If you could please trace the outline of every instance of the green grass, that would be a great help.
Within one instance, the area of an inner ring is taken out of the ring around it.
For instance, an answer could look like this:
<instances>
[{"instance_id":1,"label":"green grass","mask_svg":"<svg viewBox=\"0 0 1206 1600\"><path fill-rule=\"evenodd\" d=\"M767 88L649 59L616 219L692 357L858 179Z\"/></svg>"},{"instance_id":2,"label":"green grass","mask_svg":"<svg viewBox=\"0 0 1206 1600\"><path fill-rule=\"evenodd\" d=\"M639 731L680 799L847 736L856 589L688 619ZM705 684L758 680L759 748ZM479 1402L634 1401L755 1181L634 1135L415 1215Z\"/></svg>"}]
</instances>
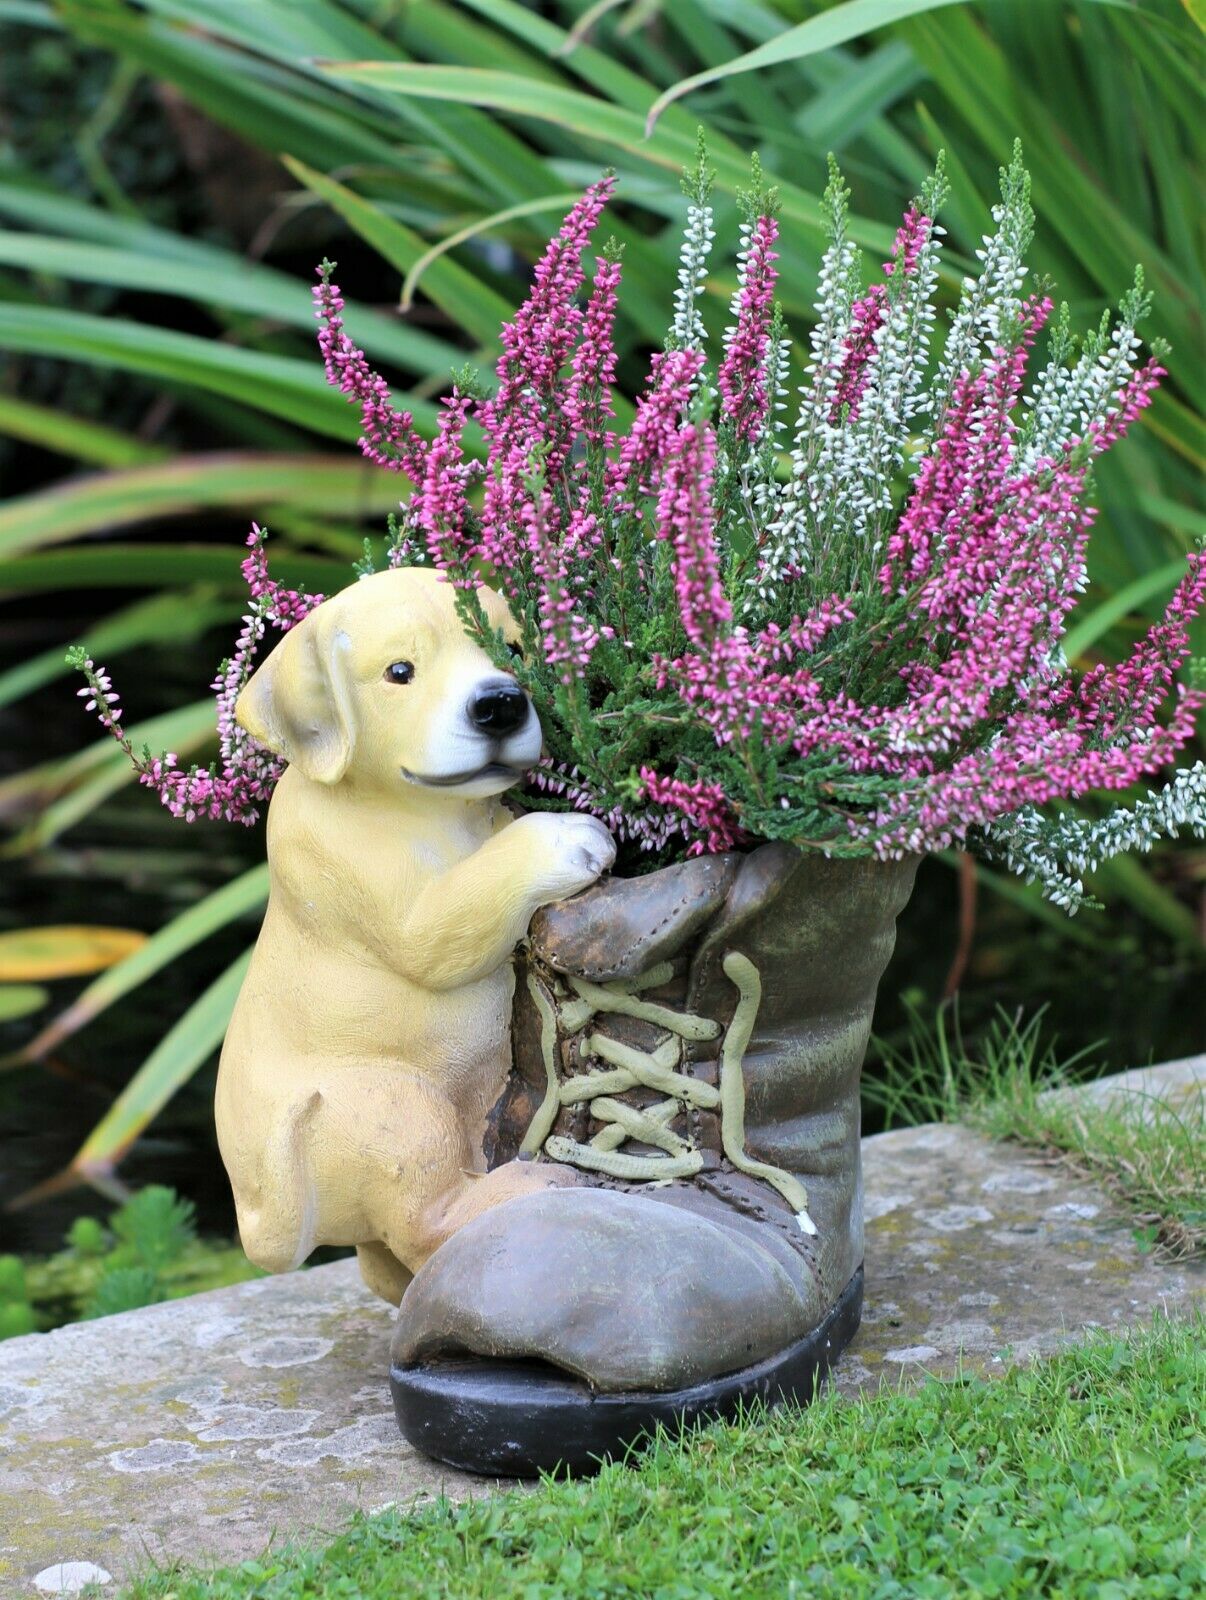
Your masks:
<instances>
[{"instance_id":1,"label":"green grass","mask_svg":"<svg viewBox=\"0 0 1206 1600\"><path fill-rule=\"evenodd\" d=\"M1201 1086L1172 1100L1141 1093L1125 1093L1100 1101L1070 1092L1086 1066L1084 1055L1061 1060L1055 1040L1044 1033L1042 1012L1025 1021L1002 1010L974 1047L966 1044L955 1007L942 1006L930 1023L914 1008L905 1046L877 1045L884 1075L864 1078L864 1096L883 1117L885 1127L960 1119L996 1140L1011 1140L1048 1155L1079 1175L1097 1182L1135 1226L1139 1243L1171 1259L1201 1258L1206 1249L1206 1095Z\"/></svg>"},{"instance_id":2,"label":"green grass","mask_svg":"<svg viewBox=\"0 0 1206 1600\"><path fill-rule=\"evenodd\" d=\"M687 1446L662 1440L639 1468L609 1467L592 1483L545 1482L535 1492L360 1519L323 1549L293 1549L218 1572L160 1570L126 1590L126 1600L334 1600L338 1597L420 1600L680 1600L793 1596L811 1600L980 1600L1118 1600L1197 1596L1206 1580L1206 1568L1194 1530L1206 1522L1206 1447L1197 1431L1205 1377L1200 1325L1161 1322L1123 1338L1102 1335L1045 1363L1011 1369L998 1380L932 1381L914 1392L887 1390L853 1403L826 1396L807 1412L792 1410L706 1431Z\"/></svg>"},{"instance_id":3,"label":"green grass","mask_svg":"<svg viewBox=\"0 0 1206 1600\"><path fill-rule=\"evenodd\" d=\"M1134 1221L1140 1243L1171 1259L1200 1258L1206 1251L1206 1098L1201 1089L1179 1101L1132 1093L1106 1103L1034 1093L1032 1085L1020 1079L1011 1098L985 1102L973 1113L973 1121L996 1139L1011 1139L1047 1152L1080 1175L1097 1182Z\"/></svg>"}]
</instances>

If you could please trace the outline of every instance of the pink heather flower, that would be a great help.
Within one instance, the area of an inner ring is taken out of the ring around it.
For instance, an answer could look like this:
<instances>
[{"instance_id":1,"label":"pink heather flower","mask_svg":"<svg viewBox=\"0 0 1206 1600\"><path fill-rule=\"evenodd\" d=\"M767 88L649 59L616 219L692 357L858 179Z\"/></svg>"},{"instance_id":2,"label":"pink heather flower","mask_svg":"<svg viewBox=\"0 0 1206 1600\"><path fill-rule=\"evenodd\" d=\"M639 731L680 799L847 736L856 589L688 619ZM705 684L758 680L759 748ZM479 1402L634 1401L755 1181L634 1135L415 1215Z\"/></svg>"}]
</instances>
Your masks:
<instances>
[{"instance_id":1,"label":"pink heather flower","mask_svg":"<svg viewBox=\"0 0 1206 1600\"><path fill-rule=\"evenodd\" d=\"M657 687L673 686L722 746L738 740L758 738L771 745L790 745L798 737L802 717L811 729L820 730L821 697L819 683L808 669L794 665L798 657L811 655L835 628L855 617L849 602L835 595L822 603L804 618L795 617L785 630L771 623L753 639L744 627L735 627L729 636L701 642L704 647L674 661L654 660Z\"/></svg>"},{"instance_id":2,"label":"pink heather flower","mask_svg":"<svg viewBox=\"0 0 1206 1600\"><path fill-rule=\"evenodd\" d=\"M1106 422L1089 430L1094 454L1102 453L1123 437L1131 422L1137 420L1143 410L1150 406L1153 394L1167 370L1153 359L1132 374L1115 396L1115 403Z\"/></svg>"},{"instance_id":3,"label":"pink heather flower","mask_svg":"<svg viewBox=\"0 0 1206 1600\"><path fill-rule=\"evenodd\" d=\"M1152 725L1134 742L1099 747L1075 717L1063 724L1040 712L1025 710L1008 716L996 739L943 767L937 783L924 771L909 774L898 796L873 815L876 853L887 856L907 851L941 849L965 839L972 828L984 826L1022 808L1097 789L1125 789L1170 762L1193 734L1196 715L1206 698L1202 693L1187 690L1179 697L1167 726Z\"/></svg>"},{"instance_id":4,"label":"pink heather flower","mask_svg":"<svg viewBox=\"0 0 1206 1600\"><path fill-rule=\"evenodd\" d=\"M323 596L310 594L286 588L270 577L266 555L266 531L254 522L246 543L252 553L241 564L241 572L253 601L263 602L267 619L284 631L295 624L322 602Z\"/></svg>"},{"instance_id":5,"label":"pink heather flower","mask_svg":"<svg viewBox=\"0 0 1206 1600\"><path fill-rule=\"evenodd\" d=\"M699 854L704 852L703 841L692 841L692 824L681 811L666 808L655 803L645 806L629 801L609 805L600 798L595 786L576 766L567 768L546 758L533 770L530 782L541 793L561 796L576 809L599 817L618 839L631 841L645 852L660 850L680 836L695 846L689 853Z\"/></svg>"},{"instance_id":6,"label":"pink heather flower","mask_svg":"<svg viewBox=\"0 0 1206 1600\"><path fill-rule=\"evenodd\" d=\"M676 778L659 775L648 768L642 768L639 773L645 797L655 804L679 811L691 828L704 835L689 846L687 855L722 852L738 845L744 839L720 786L706 781L687 782Z\"/></svg>"},{"instance_id":7,"label":"pink heather flower","mask_svg":"<svg viewBox=\"0 0 1206 1600\"><path fill-rule=\"evenodd\" d=\"M343 329L344 300L337 286L330 281L330 263L320 268L320 282L312 292L320 325L319 342L329 383L360 405L363 434L359 442L363 455L380 467L405 473L414 483L421 482L426 445L414 430L412 414L395 410L389 389L382 377L371 369L363 352L355 346Z\"/></svg>"},{"instance_id":8,"label":"pink heather flower","mask_svg":"<svg viewBox=\"0 0 1206 1600\"><path fill-rule=\"evenodd\" d=\"M584 676L599 641L613 636L612 628L595 624L584 614L569 568L566 549L552 539L551 499L546 489L524 502L518 512L521 528L521 543L527 563L538 584L540 628L545 664L557 668L560 681L567 686Z\"/></svg>"},{"instance_id":9,"label":"pink heather flower","mask_svg":"<svg viewBox=\"0 0 1206 1600\"><path fill-rule=\"evenodd\" d=\"M860 400L869 380L870 366L876 350L875 336L885 320L888 304L886 287L877 283L851 307L851 327L846 337L829 419L835 425L846 416L855 417Z\"/></svg>"},{"instance_id":10,"label":"pink heather flower","mask_svg":"<svg viewBox=\"0 0 1206 1600\"><path fill-rule=\"evenodd\" d=\"M559 532L560 511L555 501L545 498L538 511L533 502L533 481L558 477L568 462L575 431L586 423L602 432L611 407L608 389L614 370L611 327L618 270L603 262L585 322L575 300L583 281L581 256L615 183L611 178L591 187L572 209L536 267L531 294L502 331L497 393L476 411L487 439L488 453L477 553L513 597L526 586L534 516L546 541ZM584 348L578 348L570 393L566 393L562 372L582 333Z\"/></svg>"},{"instance_id":11,"label":"pink heather flower","mask_svg":"<svg viewBox=\"0 0 1206 1600\"><path fill-rule=\"evenodd\" d=\"M616 505L631 493L648 493L649 472L671 453L682 418L704 364L704 353L693 348L656 353L652 359L646 386L637 402L634 420L627 436L621 441L618 458L611 475L611 502Z\"/></svg>"},{"instance_id":12,"label":"pink heather flower","mask_svg":"<svg viewBox=\"0 0 1206 1600\"><path fill-rule=\"evenodd\" d=\"M678 432L676 449L664 460L657 509L656 537L673 544L675 588L680 618L692 644L707 646L733 613L721 585L718 554L715 540L711 495L715 458L715 434L707 423L686 425Z\"/></svg>"},{"instance_id":13,"label":"pink heather flower","mask_svg":"<svg viewBox=\"0 0 1206 1600\"><path fill-rule=\"evenodd\" d=\"M171 814L188 822L200 819L232 821L250 826L268 801L284 764L243 730L235 721L235 705L252 672L258 650L269 624L284 633L322 602L323 595L309 595L286 588L270 577L264 552L265 532L255 524L247 541L251 553L241 565L253 602L241 628L232 657L222 665L211 687L215 693L220 762L207 769L180 769L178 756L172 752L153 757L136 755L121 723L121 711L107 673L87 659L80 663L89 683L80 693L87 697L87 709L96 711L103 727L124 749L144 786L154 789Z\"/></svg>"},{"instance_id":14,"label":"pink heather flower","mask_svg":"<svg viewBox=\"0 0 1206 1600\"><path fill-rule=\"evenodd\" d=\"M437 437L428 450L423 479L412 506L414 521L425 537L427 548L432 550L436 563L458 587L475 590L479 581L471 566L474 550L468 531L469 508L466 493L472 465L463 458L462 433L470 402L469 398L455 392L444 401L439 419Z\"/></svg>"},{"instance_id":15,"label":"pink heather flower","mask_svg":"<svg viewBox=\"0 0 1206 1600\"><path fill-rule=\"evenodd\" d=\"M1021 265L998 240L986 258L1014 263L988 299L996 341L977 368L944 375L938 414L897 516L887 491L918 396L900 379L896 435L884 387L907 346L914 376L924 353L933 222L919 207L906 213L880 283L849 305L852 252L837 215L824 347L786 498L749 451L750 482L715 481L717 435L695 410L709 386L703 350L678 347L655 355L626 436L612 428L618 263L600 257L586 301L582 257L613 186L607 178L575 204L535 269L530 294L503 331L496 394L480 405L454 392L428 445L342 329L343 302L325 267L316 297L327 376L362 409L365 454L414 481L391 562L429 559L462 586L486 563L536 639L531 671L553 716L554 749L573 748L584 769L547 759L532 781L644 849L726 850L746 843L741 807L784 792L768 775L780 770L832 842L888 855L942 848L1023 809L1097 788L1118 790L1155 771L1187 743L1206 692L1175 689L1192 619L1206 603L1206 559L1194 556L1163 617L1122 661L1073 677L1060 649L1068 618L1086 582L1086 547L1095 512L1084 501L1092 458L1118 441L1149 403L1163 370L1155 360L1131 371L1134 312L1069 398L1056 377L1047 384L1055 421L1019 431L1019 408L1031 348L1052 307L1046 298L1014 299ZM320 602L269 577L260 528L253 528L243 569L251 599L234 652L215 680L220 757L211 769L182 771L177 756L135 757L109 675L85 658L83 699L174 815L252 821L271 793L281 765L236 725L233 709L269 628L289 629ZM749 230L730 335L715 380L722 420L738 440L757 441L767 428L776 224L759 216ZM877 542L844 549L839 532L864 470L856 457L871 419L889 441ZM646 735L659 724L683 730L680 775L657 772ZM480 512L462 437L472 409L488 446ZM1014 236L1025 231L1019 178L1005 211ZM662 557L667 545L675 598L660 616ZM986 342L979 324L965 348L979 359ZM740 596L728 597L746 569L758 575ZM864 404L863 428L843 435Z\"/></svg>"},{"instance_id":16,"label":"pink heather flower","mask_svg":"<svg viewBox=\"0 0 1206 1600\"><path fill-rule=\"evenodd\" d=\"M905 213L894 240L892 259L884 264L883 270L886 277L892 277L898 264L903 275L910 275L915 272L922 252L930 237L933 220L911 206Z\"/></svg>"},{"instance_id":17,"label":"pink heather flower","mask_svg":"<svg viewBox=\"0 0 1206 1600\"><path fill-rule=\"evenodd\" d=\"M737 320L728 337L726 353L717 375L722 412L732 424L737 438L744 441L756 439L763 429L769 409L767 357L777 275L774 263L779 257L773 248L778 236L778 223L772 215L761 215L753 223L748 249L742 264Z\"/></svg>"},{"instance_id":18,"label":"pink heather flower","mask_svg":"<svg viewBox=\"0 0 1206 1600\"><path fill-rule=\"evenodd\" d=\"M854 620L855 612L849 600L836 594L818 604L806 617L795 616L785 629L780 629L776 623L768 623L762 632L759 644L760 657L767 663L791 660L795 657L812 655L829 634L838 626Z\"/></svg>"},{"instance_id":19,"label":"pink heather flower","mask_svg":"<svg viewBox=\"0 0 1206 1600\"><path fill-rule=\"evenodd\" d=\"M1087 673L1075 687L1074 703L1079 719L1099 737L1106 732L1122 737L1133 722L1148 723L1173 687L1176 673L1189 655L1189 627L1206 600L1206 552L1199 551L1190 556L1187 572L1178 585L1160 621L1153 625L1124 662L1115 666L1099 665Z\"/></svg>"},{"instance_id":20,"label":"pink heather flower","mask_svg":"<svg viewBox=\"0 0 1206 1600\"><path fill-rule=\"evenodd\" d=\"M885 592L903 591L930 573L936 544L953 518L964 512L972 497L982 493L974 478L969 476L970 457L975 448L980 412L986 386L985 374L963 374L956 380L940 434L931 453L922 460L909 500L887 545L887 558L879 575Z\"/></svg>"},{"instance_id":21,"label":"pink heather flower","mask_svg":"<svg viewBox=\"0 0 1206 1600\"><path fill-rule=\"evenodd\" d=\"M600 257L596 263L596 275L583 322L580 342L572 360L572 376L565 408L568 428L590 444L611 445L608 421L614 414L611 402L611 390L618 358L614 343L614 322L621 271L619 262Z\"/></svg>"},{"instance_id":22,"label":"pink heather flower","mask_svg":"<svg viewBox=\"0 0 1206 1600\"><path fill-rule=\"evenodd\" d=\"M985 541L994 542L998 531L996 519L1009 479L1016 426L1011 415L1021 393L1029 352L1052 307L1049 298L1035 298L1022 306L1014 348L996 351L993 361L973 377L965 373L955 383L940 434L931 453L920 464L913 492L889 541L880 579L886 593L901 589L929 575L938 549L954 551L927 606L932 617L956 614L960 606L952 600L955 570L962 570L975 588L982 585Z\"/></svg>"},{"instance_id":23,"label":"pink heather flower","mask_svg":"<svg viewBox=\"0 0 1206 1600\"><path fill-rule=\"evenodd\" d=\"M497 392L478 412L490 449L482 518L484 558L499 566L508 565L516 549L511 516L538 454L547 475L557 474L568 458L579 407L586 401L583 392L567 407L561 384L562 371L575 348L584 319L575 299L583 282L581 257L615 184L610 176L591 186L569 213L535 269L533 289L510 323L502 328ZM608 368L607 352L601 343L607 318L607 288L596 305L590 330L600 371Z\"/></svg>"}]
</instances>

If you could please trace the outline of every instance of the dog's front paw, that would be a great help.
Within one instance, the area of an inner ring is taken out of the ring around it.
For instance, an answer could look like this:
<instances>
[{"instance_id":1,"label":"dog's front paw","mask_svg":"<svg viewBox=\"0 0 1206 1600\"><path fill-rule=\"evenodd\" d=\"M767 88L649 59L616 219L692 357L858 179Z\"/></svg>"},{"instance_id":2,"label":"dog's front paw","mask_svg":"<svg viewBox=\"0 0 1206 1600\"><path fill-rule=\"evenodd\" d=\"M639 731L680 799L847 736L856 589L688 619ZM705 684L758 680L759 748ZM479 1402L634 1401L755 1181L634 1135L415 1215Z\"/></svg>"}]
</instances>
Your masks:
<instances>
[{"instance_id":1,"label":"dog's front paw","mask_svg":"<svg viewBox=\"0 0 1206 1600\"><path fill-rule=\"evenodd\" d=\"M582 814L546 813L530 813L518 823L539 839L538 849L544 858L550 899L558 899L580 891L595 882L615 861L616 851L614 840L605 825L596 818Z\"/></svg>"},{"instance_id":2,"label":"dog's front paw","mask_svg":"<svg viewBox=\"0 0 1206 1600\"><path fill-rule=\"evenodd\" d=\"M575 874L578 888L593 882L612 866L616 857L616 845L611 833L599 819L585 814L571 814L558 817L566 867Z\"/></svg>"}]
</instances>

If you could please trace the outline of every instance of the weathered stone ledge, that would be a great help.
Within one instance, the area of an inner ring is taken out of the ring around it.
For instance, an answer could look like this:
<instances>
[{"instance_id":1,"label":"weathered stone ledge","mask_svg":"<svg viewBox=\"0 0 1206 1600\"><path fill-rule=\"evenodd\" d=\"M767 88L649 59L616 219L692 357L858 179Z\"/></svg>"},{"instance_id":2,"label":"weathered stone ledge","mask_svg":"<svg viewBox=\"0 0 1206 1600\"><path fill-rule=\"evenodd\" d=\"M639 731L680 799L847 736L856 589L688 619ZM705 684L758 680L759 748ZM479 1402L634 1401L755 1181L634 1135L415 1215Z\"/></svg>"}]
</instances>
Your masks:
<instances>
[{"instance_id":1,"label":"weathered stone ledge","mask_svg":"<svg viewBox=\"0 0 1206 1600\"><path fill-rule=\"evenodd\" d=\"M353 1509L488 1492L496 1485L438 1467L411 1451L395 1430L385 1375L391 1311L366 1292L351 1261L240 1286L0 1345L0 1596L30 1596L82 1579L88 1565L118 1580L149 1559L232 1560L254 1555L271 1540L333 1531ZM837 1372L843 1392L924 1372L999 1371L1008 1358L1047 1352L1097 1326L1124 1326L1187 1307L1202 1281L1199 1270L1143 1255L1102 1194L1056 1167L952 1126L935 1125L866 1139L867 1303L863 1328ZM1125 1076L1103 1092L1202 1093L1206 1057Z\"/></svg>"}]
</instances>

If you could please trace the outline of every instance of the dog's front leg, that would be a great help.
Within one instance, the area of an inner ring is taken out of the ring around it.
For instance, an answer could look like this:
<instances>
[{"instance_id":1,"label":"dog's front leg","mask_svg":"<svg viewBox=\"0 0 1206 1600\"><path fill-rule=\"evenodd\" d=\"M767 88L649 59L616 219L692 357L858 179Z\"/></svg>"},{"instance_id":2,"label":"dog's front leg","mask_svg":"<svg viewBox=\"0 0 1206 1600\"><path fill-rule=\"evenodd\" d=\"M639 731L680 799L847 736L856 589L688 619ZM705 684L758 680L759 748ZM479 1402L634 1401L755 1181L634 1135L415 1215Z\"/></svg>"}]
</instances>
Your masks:
<instances>
[{"instance_id":1,"label":"dog's front leg","mask_svg":"<svg viewBox=\"0 0 1206 1600\"><path fill-rule=\"evenodd\" d=\"M589 887L615 859L615 845L605 826L594 818L578 814L532 813L505 827L472 855L427 884L407 914L392 961L410 980L434 990L455 988L486 976L505 962L524 935L535 909Z\"/></svg>"}]
</instances>

